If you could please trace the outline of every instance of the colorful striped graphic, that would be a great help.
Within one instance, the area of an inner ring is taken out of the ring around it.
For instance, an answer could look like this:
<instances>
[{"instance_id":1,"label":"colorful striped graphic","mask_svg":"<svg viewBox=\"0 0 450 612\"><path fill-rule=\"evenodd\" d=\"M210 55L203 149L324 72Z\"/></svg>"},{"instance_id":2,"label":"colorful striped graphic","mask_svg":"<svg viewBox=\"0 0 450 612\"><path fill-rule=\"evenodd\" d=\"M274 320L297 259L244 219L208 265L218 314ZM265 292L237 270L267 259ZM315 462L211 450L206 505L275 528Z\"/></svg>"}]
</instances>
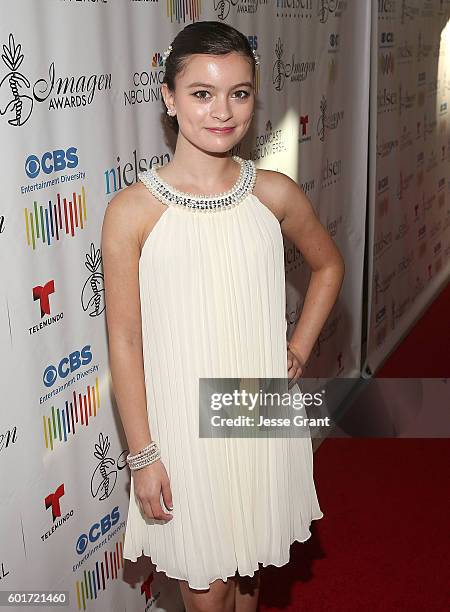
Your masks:
<instances>
[{"instance_id":1,"label":"colorful striped graphic","mask_svg":"<svg viewBox=\"0 0 450 612\"><path fill-rule=\"evenodd\" d=\"M60 193L57 194L57 203L53 203L50 199L47 206L39 205L35 200L33 210L24 209L25 217L25 230L27 245L35 250L37 245L41 243L47 246L51 246L57 241L68 235L75 236L75 228L84 229L86 222L86 196L84 186L81 189L81 194L72 193L72 200L66 198L62 198Z\"/></svg>"},{"instance_id":2,"label":"colorful striped graphic","mask_svg":"<svg viewBox=\"0 0 450 612\"><path fill-rule=\"evenodd\" d=\"M87 570L84 571L84 579L76 582L76 593L78 610L86 610L87 606L87 600L92 600L97 599L99 592L105 590L106 581L111 580L116 580L118 577L118 570L124 567L123 550L124 532L116 542L113 552L104 551L103 561L95 563L95 569Z\"/></svg>"},{"instance_id":3,"label":"colorful striped graphic","mask_svg":"<svg viewBox=\"0 0 450 612\"><path fill-rule=\"evenodd\" d=\"M75 390L73 392L73 399L69 403L66 399L65 407L61 409L54 406L51 407L51 416L43 415L43 430L46 449L54 450L54 445L56 441L63 442L67 442L71 434L72 436L76 434L81 425L88 426L90 417L95 417L100 406L100 397L99 392L98 377L95 378L95 386L88 385L85 394L78 393L78 400ZM78 429L76 424L79 424Z\"/></svg>"},{"instance_id":4,"label":"colorful striped graphic","mask_svg":"<svg viewBox=\"0 0 450 612\"><path fill-rule=\"evenodd\" d=\"M189 0L187 3L186 0L166 0L167 15L173 23L174 17L178 23L182 22L186 22L186 18L192 21L198 20L201 10L201 0Z\"/></svg>"}]
</instances>

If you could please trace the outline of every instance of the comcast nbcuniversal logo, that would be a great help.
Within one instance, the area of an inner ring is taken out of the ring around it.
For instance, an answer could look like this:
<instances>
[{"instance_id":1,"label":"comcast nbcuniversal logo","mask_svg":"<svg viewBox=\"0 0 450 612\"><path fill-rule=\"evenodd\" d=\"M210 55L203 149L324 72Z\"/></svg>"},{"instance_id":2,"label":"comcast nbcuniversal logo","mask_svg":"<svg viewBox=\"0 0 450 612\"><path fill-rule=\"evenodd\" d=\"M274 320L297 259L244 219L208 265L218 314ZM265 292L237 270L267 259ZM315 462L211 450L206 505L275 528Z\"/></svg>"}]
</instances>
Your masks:
<instances>
[{"instance_id":1,"label":"comcast nbcuniversal logo","mask_svg":"<svg viewBox=\"0 0 450 612\"><path fill-rule=\"evenodd\" d=\"M38 79L33 85L21 69L24 58L22 51L22 45L16 42L12 33L10 33L7 44L2 44L3 52L1 56L4 66L0 65L0 116L6 116L8 123L13 126L19 127L25 124L31 116L35 102L44 102L48 100L48 110L58 110L82 107L91 104L97 92L111 89L111 74L69 76L57 77L54 62L49 65L48 78ZM6 68L6 74L2 77L1 68Z\"/></svg>"}]
</instances>

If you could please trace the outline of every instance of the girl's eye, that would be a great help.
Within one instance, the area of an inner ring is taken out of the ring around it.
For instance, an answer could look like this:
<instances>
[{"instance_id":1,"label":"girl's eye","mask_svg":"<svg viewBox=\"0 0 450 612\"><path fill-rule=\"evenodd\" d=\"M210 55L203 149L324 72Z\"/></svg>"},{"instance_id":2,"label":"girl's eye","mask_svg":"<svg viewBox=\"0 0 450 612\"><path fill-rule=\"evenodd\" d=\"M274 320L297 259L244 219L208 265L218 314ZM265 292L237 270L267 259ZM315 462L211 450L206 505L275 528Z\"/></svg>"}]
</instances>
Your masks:
<instances>
[{"instance_id":1,"label":"girl's eye","mask_svg":"<svg viewBox=\"0 0 450 612\"><path fill-rule=\"evenodd\" d=\"M201 91L194 92L194 94L193 95L199 99L206 99L203 97L198 97L197 94L204 93L209 93L205 90L201 90Z\"/></svg>"},{"instance_id":2,"label":"girl's eye","mask_svg":"<svg viewBox=\"0 0 450 612\"><path fill-rule=\"evenodd\" d=\"M242 93L246 95L242 96L239 96L239 98L243 99L249 96L250 95L249 92L248 92L244 90L240 90L237 92L235 93Z\"/></svg>"},{"instance_id":3,"label":"girl's eye","mask_svg":"<svg viewBox=\"0 0 450 612\"><path fill-rule=\"evenodd\" d=\"M197 94L207 94L209 93L205 90L200 90L193 93L194 96L201 100L205 100L206 98L202 96L198 96ZM238 93L245 94L242 96L238 96L239 99L243 99L249 96L250 95L249 92L248 92L244 90L240 90L234 93Z\"/></svg>"}]
</instances>

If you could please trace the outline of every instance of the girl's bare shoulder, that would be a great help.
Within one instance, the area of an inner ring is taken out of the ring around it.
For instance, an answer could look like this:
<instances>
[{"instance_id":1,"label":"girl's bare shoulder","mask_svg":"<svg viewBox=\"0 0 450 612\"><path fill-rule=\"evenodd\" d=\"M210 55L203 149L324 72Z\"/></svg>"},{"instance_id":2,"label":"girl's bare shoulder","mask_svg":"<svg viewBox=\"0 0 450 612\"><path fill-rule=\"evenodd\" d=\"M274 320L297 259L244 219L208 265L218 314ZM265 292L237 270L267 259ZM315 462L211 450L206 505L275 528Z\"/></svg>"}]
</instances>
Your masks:
<instances>
[{"instance_id":1,"label":"girl's bare shoulder","mask_svg":"<svg viewBox=\"0 0 450 612\"><path fill-rule=\"evenodd\" d=\"M283 173L271 170L258 168L257 172L255 185L253 191L254 195L264 204L266 205L277 218L281 222L285 214L284 205L284 195L292 182L291 178Z\"/></svg>"},{"instance_id":2,"label":"girl's bare shoulder","mask_svg":"<svg viewBox=\"0 0 450 612\"><path fill-rule=\"evenodd\" d=\"M103 234L107 234L115 237L122 236L126 239L132 238L141 247L153 226L158 220L159 216L166 207L159 201L141 181L137 182L124 188L112 197L106 208L103 223Z\"/></svg>"},{"instance_id":3,"label":"girl's bare shoulder","mask_svg":"<svg viewBox=\"0 0 450 612\"><path fill-rule=\"evenodd\" d=\"M154 208L158 208L159 201L156 198L151 192L140 180L124 188L113 196L108 205L108 207L112 207L116 208L120 207L127 211L128 214L132 213L136 214L143 213L149 213Z\"/></svg>"}]
</instances>

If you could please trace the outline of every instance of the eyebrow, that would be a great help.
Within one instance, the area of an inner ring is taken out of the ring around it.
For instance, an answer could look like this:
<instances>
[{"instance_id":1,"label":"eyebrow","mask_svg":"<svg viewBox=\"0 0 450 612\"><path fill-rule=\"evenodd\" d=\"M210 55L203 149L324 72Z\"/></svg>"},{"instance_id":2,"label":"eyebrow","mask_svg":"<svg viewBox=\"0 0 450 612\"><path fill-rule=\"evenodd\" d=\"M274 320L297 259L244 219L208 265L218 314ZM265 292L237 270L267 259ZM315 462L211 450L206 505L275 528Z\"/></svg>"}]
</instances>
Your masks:
<instances>
[{"instance_id":1,"label":"eyebrow","mask_svg":"<svg viewBox=\"0 0 450 612\"><path fill-rule=\"evenodd\" d=\"M215 89L215 87L211 84L204 83L200 82L192 82L194 83L190 83L187 87L189 88L194 87L206 87L211 89ZM235 85L230 89L233 89L240 86L247 86L252 88L253 86L252 82L246 81L247 82L242 82Z\"/></svg>"}]
</instances>

